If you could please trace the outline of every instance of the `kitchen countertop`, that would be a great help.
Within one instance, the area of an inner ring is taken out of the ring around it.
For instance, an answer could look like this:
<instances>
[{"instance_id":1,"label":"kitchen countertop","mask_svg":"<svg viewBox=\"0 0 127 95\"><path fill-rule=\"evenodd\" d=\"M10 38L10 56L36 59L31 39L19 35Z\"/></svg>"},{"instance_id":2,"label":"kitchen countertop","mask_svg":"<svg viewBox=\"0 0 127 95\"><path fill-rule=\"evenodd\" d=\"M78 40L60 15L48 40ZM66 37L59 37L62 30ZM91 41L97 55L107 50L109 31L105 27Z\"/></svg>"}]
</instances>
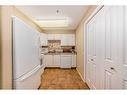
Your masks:
<instances>
[{"instance_id":1,"label":"kitchen countertop","mask_svg":"<svg viewBox=\"0 0 127 95\"><path fill-rule=\"evenodd\" d=\"M56 53L45 53L45 55L60 55L69 54L67 55L72 54L76 55L76 52L72 53L73 52L66 52L58 53L54 52Z\"/></svg>"}]
</instances>

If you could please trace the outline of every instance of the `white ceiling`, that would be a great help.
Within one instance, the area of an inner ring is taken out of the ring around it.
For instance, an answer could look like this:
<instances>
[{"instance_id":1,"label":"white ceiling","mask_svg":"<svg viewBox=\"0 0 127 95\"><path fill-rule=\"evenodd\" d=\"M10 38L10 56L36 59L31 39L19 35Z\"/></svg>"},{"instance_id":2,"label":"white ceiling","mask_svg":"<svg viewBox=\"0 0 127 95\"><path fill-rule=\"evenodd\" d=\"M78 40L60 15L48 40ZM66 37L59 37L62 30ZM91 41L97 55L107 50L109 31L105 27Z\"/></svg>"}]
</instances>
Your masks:
<instances>
[{"instance_id":1,"label":"white ceiling","mask_svg":"<svg viewBox=\"0 0 127 95\"><path fill-rule=\"evenodd\" d=\"M61 19L65 18L69 19L69 26L67 27L61 28L60 29L67 30L75 30L83 17L88 7L89 6L84 5L86 6L43 6L45 5L41 6L37 6L38 5L34 6L15 6L26 15L34 20L39 19ZM47 28L42 27L43 29L48 30L58 29L60 28ZM59 10L59 13L55 12L58 10Z\"/></svg>"}]
</instances>

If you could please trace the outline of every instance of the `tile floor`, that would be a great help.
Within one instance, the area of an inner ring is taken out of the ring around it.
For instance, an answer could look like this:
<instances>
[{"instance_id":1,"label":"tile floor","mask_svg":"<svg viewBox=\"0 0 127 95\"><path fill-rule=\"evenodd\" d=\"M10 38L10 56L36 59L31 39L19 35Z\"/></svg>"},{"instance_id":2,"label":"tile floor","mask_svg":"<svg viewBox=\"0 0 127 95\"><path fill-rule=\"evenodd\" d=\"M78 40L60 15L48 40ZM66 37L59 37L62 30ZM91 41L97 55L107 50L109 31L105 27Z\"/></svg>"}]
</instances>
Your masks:
<instances>
[{"instance_id":1,"label":"tile floor","mask_svg":"<svg viewBox=\"0 0 127 95\"><path fill-rule=\"evenodd\" d=\"M44 73L42 75L42 80L41 80L42 82L40 86L40 89L89 89L87 85L83 82L76 69L45 69Z\"/></svg>"}]
</instances>

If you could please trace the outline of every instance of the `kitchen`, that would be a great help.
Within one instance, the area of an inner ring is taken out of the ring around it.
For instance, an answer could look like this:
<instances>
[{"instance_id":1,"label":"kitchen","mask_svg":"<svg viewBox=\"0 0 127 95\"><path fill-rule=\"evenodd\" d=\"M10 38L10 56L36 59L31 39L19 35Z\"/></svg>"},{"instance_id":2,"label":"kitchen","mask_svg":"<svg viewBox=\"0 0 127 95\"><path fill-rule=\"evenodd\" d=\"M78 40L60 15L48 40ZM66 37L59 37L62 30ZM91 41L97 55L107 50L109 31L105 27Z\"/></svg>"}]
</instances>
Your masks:
<instances>
[{"instance_id":1,"label":"kitchen","mask_svg":"<svg viewBox=\"0 0 127 95\"><path fill-rule=\"evenodd\" d=\"M23 6L0 6L0 18L1 40L0 44L2 49L0 58L1 58L1 87L3 89L66 89L103 89L127 89L127 34L126 32L127 28L125 27L127 23L127 6L113 6L99 5L69 6L32 6L25 5Z\"/></svg>"},{"instance_id":2,"label":"kitchen","mask_svg":"<svg viewBox=\"0 0 127 95\"><path fill-rule=\"evenodd\" d=\"M75 34L52 34L40 33L36 31L29 26L17 17L13 17L12 19L13 23L13 76L14 74L13 85L14 89L33 89L38 88L41 82L41 74L43 77L43 73L50 67L49 72L54 71L56 67L58 70L63 68L64 69L68 69L75 68L76 70L76 60L75 41ZM58 80L58 76L54 78ZM42 79L42 84L45 83ZM47 85L50 86L46 89L53 85ZM50 75L50 79L52 79ZM48 79L47 82L49 82ZM34 84L33 82L34 79Z\"/></svg>"},{"instance_id":3,"label":"kitchen","mask_svg":"<svg viewBox=\"0 0 127 95\"><path fill-rule=\"evenodd\" d=\"M87 6L1 6L3 14L1 15L6 15L6 16L2 16L3 23L7 22L9 21L3 21L8 18L11 24L12 30L10 37L12 42L12 63L11 67L13 68L9 75L13 74L11 75L9 81L12 77L12 82L6 81L8 82L1 82L4 84L3 85L8 83L12 85L12 89L66 89L89 89L86 83L82 80L81 76L80 71L77 71L77 60L76 55L77 57L76 46L76 37L75 30L78 25L78 24L83 17L84 14L87 10ZM73 8L77 14L78 15L74 15L75 13L70 12ZM7 16L6 13L6 9L11 11L9 12ZM50 72L54 72L52 76L55 76L53 77L50 76ZM55 74L56 69L59 74ZM45 83L50 83L46 87ZM9 80L7 78L2 81ZM51 78L48 80L47 76ZM51 80L57 81L57 82L50 81ZM3 79L5 75L4 73L3 77ZM46 76L45 74L46 72L47 74Z\"/></svg>"}]
</instances>

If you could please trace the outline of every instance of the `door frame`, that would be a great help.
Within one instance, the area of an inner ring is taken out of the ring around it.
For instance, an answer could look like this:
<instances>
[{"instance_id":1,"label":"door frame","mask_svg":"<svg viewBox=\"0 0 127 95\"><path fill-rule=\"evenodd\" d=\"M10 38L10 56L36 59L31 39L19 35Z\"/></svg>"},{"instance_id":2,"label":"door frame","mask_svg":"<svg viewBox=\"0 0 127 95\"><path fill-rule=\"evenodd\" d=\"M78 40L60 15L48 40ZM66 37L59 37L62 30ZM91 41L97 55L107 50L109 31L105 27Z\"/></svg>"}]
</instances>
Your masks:
<instances>
[{"instance_id":1,"label":"door frame","mask_svg":"<svg viewBox=\"0 0 127 95\"><path fill-rule=\"evenodd\" d=\"M84 39L83 37L84 43L84 80L86 83L86 69L87 65L86 67L87 63L87 31L86 33L87 29L87 23L100 11L104 6L105 5L101 5L97 6L97 7L93 12L87 19L84 23Z\"/></svg>"}]
</instances>

